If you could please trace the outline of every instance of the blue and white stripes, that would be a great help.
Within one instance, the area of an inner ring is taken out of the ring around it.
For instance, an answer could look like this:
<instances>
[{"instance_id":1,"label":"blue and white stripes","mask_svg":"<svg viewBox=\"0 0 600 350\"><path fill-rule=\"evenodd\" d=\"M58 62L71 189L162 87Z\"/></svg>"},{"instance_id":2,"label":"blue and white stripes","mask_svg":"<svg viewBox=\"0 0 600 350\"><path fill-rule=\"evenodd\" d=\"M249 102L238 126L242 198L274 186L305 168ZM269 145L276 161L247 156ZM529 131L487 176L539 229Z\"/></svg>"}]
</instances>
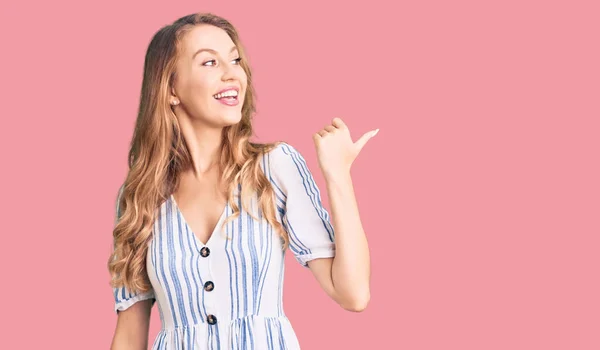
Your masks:
<instances>
[{"instance_id":1,"label":"blue and white stripes","mask_svg":"<svg viewBox=\"0 0 600 350\"><path fill-rule=\"evenodd\" d=\"M335 255L334 232L327 210L322 205L320 192L308 167L305 160L297 150L288 144L282 143L271 155L271 165L276 175L270 179L277 194L278 208L283 215L282 222L290 237L290 248L296 258L303 266L307 266L307 262L312 259L333 257Z\"/></svg>"},{"instance_id":2,"label":"blue and white stripes","mask_svg":"<svg viewBox=\"0 0 600 350\"><path fill-rule=\"evenodd\" d=\"M232 210L227 203L215 229L206 244L200 241L189 226L172 196L158 208L153 238L149 246L147 258L148 276L154 288L148 293L133 295L123 288L114 289L115 309L124 310L138 301L151 298L157 301L163 328L153 343L153 349L300 349L295 333L283 310L284 253L281 239L262 215L255 195L248 209L257 220L244 210L221 231L221 225ZM298 261L305 267L310 259L335 256L334 234L327 211L322 206L319 191L303 157L289 144L282 144L261 158L261 167L273 186L276 196L277 219L283 224L290 237L290 249ZM205 282L211 282L215 289L204 289ZM237 204L241 207L241 200L236 196Z\"/></svg>"}]
</instances>

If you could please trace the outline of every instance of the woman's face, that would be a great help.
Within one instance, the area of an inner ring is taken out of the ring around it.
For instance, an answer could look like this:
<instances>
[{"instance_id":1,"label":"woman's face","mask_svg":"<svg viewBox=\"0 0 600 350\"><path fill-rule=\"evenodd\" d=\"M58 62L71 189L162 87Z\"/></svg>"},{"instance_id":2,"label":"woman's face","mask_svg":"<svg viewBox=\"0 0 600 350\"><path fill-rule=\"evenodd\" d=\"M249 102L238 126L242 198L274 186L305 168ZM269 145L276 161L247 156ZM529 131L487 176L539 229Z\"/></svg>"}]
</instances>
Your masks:
<instances>
[{"instance_id":1,"label":"woman's face","mask_svg":"<svg viewBox=\"0 0 600 350\"><path fill-rule=\"evenodd\" d=\"M176 67L177 73L176 81L171 92L170 101L179 100L179 104L175 109L178 116L185 114L194 123L199 122L208 127L220 128L238 123L241 119L241 112L247 85L247 75L239 63L240 59L236 46L225 31L217 27L209 25L198 25L185 35L182 42L181 55Z\"/></svg>"}]
</instances>

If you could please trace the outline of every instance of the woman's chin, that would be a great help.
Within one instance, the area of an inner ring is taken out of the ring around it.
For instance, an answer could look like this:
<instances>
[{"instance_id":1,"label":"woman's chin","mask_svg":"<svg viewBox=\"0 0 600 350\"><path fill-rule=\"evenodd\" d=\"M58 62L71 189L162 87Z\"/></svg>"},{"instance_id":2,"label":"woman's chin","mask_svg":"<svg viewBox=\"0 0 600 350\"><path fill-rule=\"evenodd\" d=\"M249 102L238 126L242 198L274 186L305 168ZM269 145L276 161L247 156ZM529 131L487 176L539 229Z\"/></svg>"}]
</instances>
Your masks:
<instances>
[{"instance_id":1,"label":"woman's chin","mask_svg":"<svg viewBox=\"0 0 600 350\"><path fill-rule=\"evenodd\" d=\"M242 118L241 113L237 112L239 113L233 113L226 115L222 116L221 121L224 126L229 126L237 124L241 121Z\"/></svg>"}]
</instances>

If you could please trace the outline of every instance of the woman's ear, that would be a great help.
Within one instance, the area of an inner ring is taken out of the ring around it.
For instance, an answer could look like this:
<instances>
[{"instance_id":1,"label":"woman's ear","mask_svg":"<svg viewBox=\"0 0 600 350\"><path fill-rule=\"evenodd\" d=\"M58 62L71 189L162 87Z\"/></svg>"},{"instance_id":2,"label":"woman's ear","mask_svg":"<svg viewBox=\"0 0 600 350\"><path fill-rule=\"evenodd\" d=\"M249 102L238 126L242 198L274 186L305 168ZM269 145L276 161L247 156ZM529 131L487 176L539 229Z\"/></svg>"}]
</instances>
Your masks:
<instances>
[{"instance_id":1,"label":"woman's ear","mask_svg":"<svg viewBox=\"0 0 600 350\"><path fill-rule=\"evenodd\" d=\"M174 87L172 87L170 88L171 92L171 95L169 99L170 100L170 104L174 106L178 105L180 102L176 95Z\"/></svg>"}]
</instances>

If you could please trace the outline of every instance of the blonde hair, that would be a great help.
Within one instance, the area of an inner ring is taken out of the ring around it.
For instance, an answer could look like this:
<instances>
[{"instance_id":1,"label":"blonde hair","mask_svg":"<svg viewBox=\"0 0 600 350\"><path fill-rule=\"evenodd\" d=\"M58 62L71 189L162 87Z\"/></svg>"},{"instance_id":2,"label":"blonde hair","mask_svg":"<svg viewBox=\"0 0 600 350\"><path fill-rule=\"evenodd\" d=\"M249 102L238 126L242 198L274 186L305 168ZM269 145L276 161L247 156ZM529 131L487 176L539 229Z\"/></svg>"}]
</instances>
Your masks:
<instances>
[{"instance_id":1,"label":"blonde hair","mask_svg":"<svg viewBox=\"0 0 600 350\"><path fill-rule=\"evenodd\" d=\"M169 91L176 76L175 67L183 38L195 25L208 24L224 29L237 47L241 59L240 63L247 76L247 88L244 99L241 121L235 125L224 127L219 167L223 179L228 185L228 202L233 211L227 222L239 216L240 210L233 197L236 190L241 186L241 196L244 200L243 209L247 208L246 199L253 194L257 194L262 215L277 231L282 238L284 249L289 245L289 239L282 225L276 219L275 194L270 182L260 168L260 156L276 147L278 143L262 144L249 142L253 132L251 120L255 110L255 98L250 69L236 29L227 20L209 13L199 13L183 17L160 29L151 40L146 53L140 103L129 155L129 170L119 195L117 219L113 231L114 248L107 265L111 276L111 287L125 286L131 293L147 291L151 288L146 269L146 256L158 207L172 194L179 184L179 174L191 166L192 160L177 119L168 102Z\"/></svg>"}]
</instances>

